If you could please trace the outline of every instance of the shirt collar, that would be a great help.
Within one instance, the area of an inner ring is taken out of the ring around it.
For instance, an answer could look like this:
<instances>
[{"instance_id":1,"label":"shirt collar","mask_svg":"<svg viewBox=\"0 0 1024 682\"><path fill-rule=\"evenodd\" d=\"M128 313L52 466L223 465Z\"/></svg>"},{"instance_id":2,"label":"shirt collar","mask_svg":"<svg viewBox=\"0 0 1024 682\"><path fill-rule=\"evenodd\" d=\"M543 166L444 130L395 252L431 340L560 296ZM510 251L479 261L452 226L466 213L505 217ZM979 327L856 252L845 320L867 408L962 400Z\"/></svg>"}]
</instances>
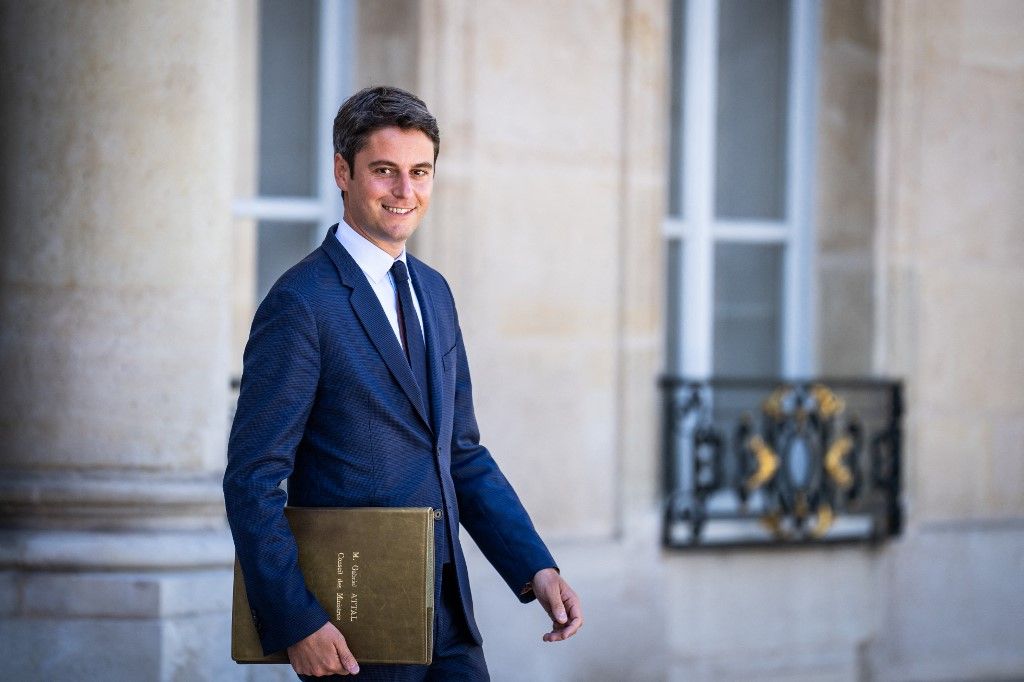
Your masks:
<instances>
[{"instance_id":1,"label":"shirt collar","mask_svg":"<svg viewBox=\"0 0 1024 682\"><path fill-rule=\"evenodd\" d=\"M378 283L388 275L391 268L396 260L400 260L407 265L405 249L396 259L358 233L344 221L341 221L335 233L336 237L371 282Z\"/></svg>"}]
</instances>

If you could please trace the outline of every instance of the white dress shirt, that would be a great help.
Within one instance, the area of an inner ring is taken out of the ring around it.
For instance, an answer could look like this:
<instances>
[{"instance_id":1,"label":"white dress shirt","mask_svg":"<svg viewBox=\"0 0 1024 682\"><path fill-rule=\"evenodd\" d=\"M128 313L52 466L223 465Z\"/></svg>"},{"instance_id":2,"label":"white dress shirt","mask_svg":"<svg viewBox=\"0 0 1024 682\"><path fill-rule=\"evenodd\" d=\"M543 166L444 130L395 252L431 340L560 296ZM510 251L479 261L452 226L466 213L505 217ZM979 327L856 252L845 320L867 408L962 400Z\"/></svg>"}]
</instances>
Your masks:
<instances>
[{"instance_id":1,"label":"white dress shirt","mask_svg":"<svg viewBox=\"0 0 1024 682\"><path fill-rule=\"evenodd\" d=\"M399 326L396 298L397 290L390 270L396 260L401 260L408 267L405 249L396 259L358 233L344 221L340 221L335 236L355 261L367 278L381 305L400 344L402 336ZM424 334L420 306L411 278L411 272L408 284L418 319L421 335Z\"/></svg>"}]
</instances>

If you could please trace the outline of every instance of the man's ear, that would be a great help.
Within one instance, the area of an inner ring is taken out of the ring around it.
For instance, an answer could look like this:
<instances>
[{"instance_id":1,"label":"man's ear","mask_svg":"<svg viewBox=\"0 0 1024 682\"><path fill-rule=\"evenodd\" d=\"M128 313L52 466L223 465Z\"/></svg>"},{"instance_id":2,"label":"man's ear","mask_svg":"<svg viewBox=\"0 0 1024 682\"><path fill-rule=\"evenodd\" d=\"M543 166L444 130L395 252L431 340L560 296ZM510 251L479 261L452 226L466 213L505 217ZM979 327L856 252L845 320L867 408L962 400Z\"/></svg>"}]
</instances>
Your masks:
<instances>
[{"instance_id":1,"label":"man's ear","mask_svg":"<svg viewBox=\"0 0 1024 682\"><path fill-rule=\"evenodd\" d=\"M343 192L347 191L348 185L351 179L350 170L348 164L339 152L334 155L334 174L337 187Z\"/></svg>"}]
</instances>

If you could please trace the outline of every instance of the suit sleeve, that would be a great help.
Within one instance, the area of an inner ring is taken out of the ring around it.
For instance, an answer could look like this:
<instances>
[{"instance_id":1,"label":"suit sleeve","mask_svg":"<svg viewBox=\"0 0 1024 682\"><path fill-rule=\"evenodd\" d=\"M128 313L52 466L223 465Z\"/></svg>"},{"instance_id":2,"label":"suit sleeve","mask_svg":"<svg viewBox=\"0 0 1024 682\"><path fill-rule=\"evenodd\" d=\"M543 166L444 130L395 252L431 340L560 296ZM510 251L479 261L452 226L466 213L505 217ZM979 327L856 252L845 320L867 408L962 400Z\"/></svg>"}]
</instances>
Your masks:
<instances>
[{"instance_id":1,"label":"suit sleeve","mask_svg":"<svg viewBox=\"0 0 1024 682\"><path fill-rule=\"evenodd\" d=\"M484 554L520 600L526 604L536 598L533 591L523 589L540 569L557 567L555 561L537 532L518 496L486 447L480 444L480 433L474 413L470 372L462 335L460 329L457 334L457 366L453 432L451 447L452 463L451 470L458 500L460 520Z\"/></svg>"},{"instance_id":2,"label":"suit sleeve","mask_svg":"<svg viewBox=\"0 0 1024 682\"><path fill-rule=\"evenodd\" d=\"M308 589L299 570L296 543L283 513L287 495L279 486L292 472L294 460L317 390L320 369L319 338L315 319L306 301L290 289L274 287L257 311L245 351L239 398L228 445L228 459L224 480L226 510L253 615L265 654L284 649L319 629L330 618Z\"/></svg>"}]
</instances>

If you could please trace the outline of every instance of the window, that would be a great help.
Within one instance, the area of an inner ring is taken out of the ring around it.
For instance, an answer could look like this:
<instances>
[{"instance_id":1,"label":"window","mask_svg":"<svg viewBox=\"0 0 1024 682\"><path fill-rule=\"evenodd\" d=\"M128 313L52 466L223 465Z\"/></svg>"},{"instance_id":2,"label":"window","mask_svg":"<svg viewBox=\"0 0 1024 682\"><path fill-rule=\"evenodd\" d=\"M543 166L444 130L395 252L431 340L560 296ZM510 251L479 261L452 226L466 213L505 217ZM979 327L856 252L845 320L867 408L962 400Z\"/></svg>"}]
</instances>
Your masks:
<instances>
[{"instance_id":1,"label":"window","mask_svg":"<svg viewBox=\"0 0 1024 682\"><path fill-rule=\"evenodd\" d=\"M811 171L813 164L815 70L818 10L813 0L673 0L669 214L665 222L669 261L668 372L702 380L713 376L790 377L809 375L814 369L811 262Z\"/></svg>"},{"instance_id":2,"label":"window","mask_svg":"<svg viewBox=\"0 0 1024 682\"><path fill-rule=\"evenodd\" d=\"M351 89L351 28L354 23L354 2L338 0L260 0L259 11L258 175L257 196L235 202L235 216L257 220L255 300L260 302L276 279L323 240L325 226L336 222L341 214L341 199L333 178L332 123L340 102Z\"/></svg>"},{"instance_id":3,"label":"window","mask_svg":"<svg viewBox=\"0 0 1024 682\"><path fill-rule=\"evenodd\" d=\"M665 506L663 546L687 548L879 541L899 533L902 526L901 479L902 387L898 382L864 379L817 379L816 341L814 337L811 186L814 151L818 21L816 0L673 0L669 214L665 221L668 252L668 375L662 378Z\"/></svg>"}]
</instances>

